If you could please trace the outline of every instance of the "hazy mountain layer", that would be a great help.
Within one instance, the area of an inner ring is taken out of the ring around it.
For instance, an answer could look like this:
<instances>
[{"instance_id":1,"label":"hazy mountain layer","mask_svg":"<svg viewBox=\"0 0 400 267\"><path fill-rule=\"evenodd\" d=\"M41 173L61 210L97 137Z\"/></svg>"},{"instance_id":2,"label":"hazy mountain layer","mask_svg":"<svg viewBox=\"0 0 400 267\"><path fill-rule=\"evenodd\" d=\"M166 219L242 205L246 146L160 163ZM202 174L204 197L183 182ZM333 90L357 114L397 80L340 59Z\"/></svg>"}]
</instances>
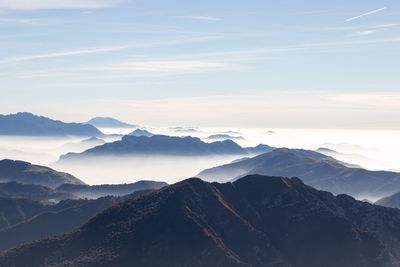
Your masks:
<instances>
[{"instance_id":1,"label":"hazy mountain layer","mask_svg":"<svg viewBox=\"0 0 400 267\"><path fill-rule=\"evenodd\" d=\"M31 164L27 162L10 160L0 160L0 183L11 182L17 182L23 184L31 184L40 185L52 188L55 188L61 185L66 183L73 184L82 184L80 185L86 184L74 176L62 172L58 172L50 168L45 167Z\"/></svg>"},{"instance_id":2,"label":"hazy mountain layer","mask_svg":"<svg viewBox=\"0 0 400 267\"><path fill-rule=\"evenodd\" d=\"M86 123L92 125L99 128L133 128L138 126L130 124L129 124L113 118L109 117L96 117L91 119Z\"/></svg>"},{"instance_id":3,"label":"hazy mountain layer","mask_svg":"<svg viewBox=\"0 0 400 267\"><path fill-rule=\"evenodd\" d=\"M96 185L92 186L86 185L66 184L62 185L55 190L60 193L70 194L76 196L80 198L87 198L91 199L96 198L107 196L122 196L130 194L136 191L147 190L152 190L159 189L169 184L163 182L147 181L140 181L135 183L129 184L101 185Z\"/></svg>"},{"instance_id":4,"label":"hazy mountain layer","mask_svg":"<svg viewBox=\"0 0 400 267\"><path fill-rule=\"evenodd\" d=\"M98 129L91 125L78 123L65 123L57 120L53 120L46 117L36 115L29 113L16 113L18 114L0 115L0 135L34 136L85 136L90 137L103 135Z\"/></svg>"},{"instance_id":5,"label":"hazy mountain layer","mask_svg":"<svg viewBox=\"0 0 400 267\"><path fill-rule=\"evenodd\" d=\"M398 192L394 194L387 197L384 197L375 202L376 205L379 205L387 207L396 208L400 209L400 192Z\"/></svg>"},{"instance_id":6,"label":"hazy mountain layer","mask_svg":"<svg viewBox=\"0 0 400 267\"><path fill-rule=\"evenodd\" d=\"M400 173L381 171L370 171L360 168L350 168L343 163L332 158L316 152L307 150L285 149L277 149L273 151L251 158L209 169L203 171L197 176L203 179L213 181L225 181L251 174L255 174L275 176L298 177L306 183L319 189L329 191L335 194L344 193L363 198L367 197L378 198L391 194L400 190Z\"/></svg>"},{"instance_id":7,"label":"hazy mountain layer","mask_svg":"<svg viewBox=\"0 0 400 267\"><path fill-rule=\"evenodd\" d=\"M202 142L199 138L189 137L176 137L160 135L155 135L150 137L144 136L123 136L122 140L111 143L109 143L87 150L82 153L70 153L61 157L60 161L98 156L110 156L155 155L184 156L200 156L223 155L245 155L249 154L249 150L240 146L231 140L219 141L210 143Z\"/></svg>"}]
</instances>

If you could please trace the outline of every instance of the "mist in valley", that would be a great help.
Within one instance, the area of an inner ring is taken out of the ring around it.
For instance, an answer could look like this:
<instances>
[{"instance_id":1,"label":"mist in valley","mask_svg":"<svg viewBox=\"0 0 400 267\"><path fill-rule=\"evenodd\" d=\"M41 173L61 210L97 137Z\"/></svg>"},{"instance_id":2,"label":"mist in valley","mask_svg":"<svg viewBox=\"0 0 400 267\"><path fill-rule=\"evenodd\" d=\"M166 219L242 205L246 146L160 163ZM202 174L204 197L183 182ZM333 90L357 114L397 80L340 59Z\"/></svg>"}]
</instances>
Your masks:
<instances>
[{"instance_id":1,"label":"mist in valley","mask_svg":"<svg viewBox=\"0 0 400 267\"><path fill-rule=\"evenodd\" d=\"M57 170L67 172L81 179L89 184L107 184L130 183L143 179L164 181L170 183L194 176L204 169L228 163L243 157L243 155L233 156L195 157L159 156L99 157L70 162L58 163L59 157L70 152L81 152L94 146L97 144L84 142L90 138L64 137L18 137L0 136L0 158L5 158L25 161L54 168ZM400 164L396 159L397 152L400 150L399 131L336 130L301 129L221 128L197 128L189 133L181 130L176 132L176 127L149 127L145 129L155 134L160 134L178 136L192 136L201 138L204 142L213 142L206 138L213 134L221 134L228 133L233 136L240 136L244 138L235 140L240 145L244 147L256 146L261 143L276 147L300 148L315 150L323 148L320 152L342 161L372 170L400 170ZM112 142L120 139L123 134L127 134L135 129L101 129L106 135L101 138L105 142Z\"/></svg>"}]
</instances>

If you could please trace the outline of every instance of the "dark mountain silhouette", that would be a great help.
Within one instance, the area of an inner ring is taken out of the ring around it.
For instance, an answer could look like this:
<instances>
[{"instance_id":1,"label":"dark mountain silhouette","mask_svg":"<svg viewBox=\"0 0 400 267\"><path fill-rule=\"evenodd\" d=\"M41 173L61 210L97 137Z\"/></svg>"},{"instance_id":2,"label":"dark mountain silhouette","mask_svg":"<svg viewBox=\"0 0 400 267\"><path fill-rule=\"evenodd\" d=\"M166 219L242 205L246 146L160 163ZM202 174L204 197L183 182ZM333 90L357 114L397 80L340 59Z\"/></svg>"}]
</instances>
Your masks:
<instances>
[{"instance_id":1,"label":"dark mountain silhouette","mask_svg":"<svg viewBox=\"0 0 400 267\"><path fill-rule=\"evenodd\" d=\"M32 164L27 162L10 160L0 160L0 183L11 182L17 182L23 184L31 184L40 185L52 188L54 188L66 183L75 184L84 184L81 180L69 174L61 172L58 172L50 168Z\"/></svg>"},{"instance_id":2,"label":"dark mountain silhouette","mask_svg":"<svg viewBox=\"0 0 400 267\"><path fill-rule=\"evenodd\" d=\"M136 156L155 155L178 156L202 156L225 155L247 155L260 150L267 149L267 146L262 145L255 148L243 148L231 140L219 141L208 143L204 142L198 138L190 137L179 137L159 135L155 135L150 137L142 136L131 136L127 135L122 138L122 140L109 143L89 149L81 153L69 153L60 157L60 161L79 159L97 156Z\"/></svg>"},{"instance_id":3,"label":"dark mountain silhouette","mask_svg":"<svg viewBox=\"0 0 400 267\"><path fill-rule=\"evenodd\" d=\"M86 123L92 125L98 128L134 128L138 126L136 125L132 125L110 117L96 117L91 119Z\"/></svg>"},{"instance_id":4,"label":"dark mountain silhouette","mask_svg":"<svg viewBox=\"0 0 400 267\"><path fill-rule=\"evenodd\" d=\"M376 205L379 205L387 207L396 208L400 209L400 192L398 192L394 194L387 197L384 197L375 202Z\"/></svg>"},{"instance_id":5,"label":"dark mountain silhouette","mask_svg":"<svg viewBox=\"0 0 400 267\"><path fill-rule=\"evenodd\" d=\"M329 191L335 194L344 193L359 197L372 197L377 198L398 192L400 188L400 173L381 171L370 171L359 168L350 168L343 163L332 158L316 152L307 150L287 149L276 149L271 152L260 155L250 159L205 170L197 176L203 179L213 181L225 181L251 174L256 174L276 176L298 177L306 183L319 189Z\"/></svg>"},{"instance_id":6,"label":"dark mountain silhouette","mask_svg":"<svg viewBox=\"0 0 400 267\"><path fill-rule=\"evenodd\" d=\"M122 196L130 194L136 191L161 189L160 188L169 185L165 182L145 181L140 181L135 183L129 184L101 185L96 185L92 186L86 185L66 184L62 185L55 190L60 193L70 194L76 196L80 198L89 198L89 199L102 197L107 196Z\"/></svg>"},{"instance_id":7,"label":"dark mountain silhouette","mask_svg":"<svg viewBox=\"0 0 400 267\"><path fill-rule=\"evenodd\" d=\"M317 190L305 185L297 178L266 177L254 175L226 184L209 183L193 178L114 206L98 215L76 231L60 237L43 240L14 249L0 255L0 266L96 266L181 267L185 266L198 267L218 266L223 267L262 267L266 266L327 267L382 267L397 266L400 258L400 210L381 207L358 201L346 195L335 196L330 193Z\"/></svg>"},{"instance_id":8,"label":"dark mountain silhouette","mask_svg":"<svg viewBox=\"0 0 400 267\"><path fill-rule=\"evenodd\" d=\"M137 129L127 135L131 136L135 136L138 137L140 136L151 137L155 134L153 134L150 132L146 130L142 129Z\"/></svg>"},{"instance_id":9,"label":"dark mountain silhouette","mask_svg":"<svg viewBox=\"0 0 400 267\"><path fill-rule=\"evenodd\" d=\"M0 135L31 136L103 136L102 132L93 126L88 124L74 123L65 123L57 120L53 120L46 117L36 115L29 113L16 113L18 114L0 115Z\"/></svg>"},{"instance_id":10,"label":"dark mountain silhouette","mask_svg":"<svg viewBox=\"0 0 400 267\"><path fill-rule=\"evenodd\" d=\"M60 200L77 198L75 196L69 193L65 192L58 192L45 186L29 184L22 184L14 182L7 183L0 183L0 197L7 198L21 198L33 200L38 201L45 203L52 203L60 201Z\"/></svg>"}]
</instances>

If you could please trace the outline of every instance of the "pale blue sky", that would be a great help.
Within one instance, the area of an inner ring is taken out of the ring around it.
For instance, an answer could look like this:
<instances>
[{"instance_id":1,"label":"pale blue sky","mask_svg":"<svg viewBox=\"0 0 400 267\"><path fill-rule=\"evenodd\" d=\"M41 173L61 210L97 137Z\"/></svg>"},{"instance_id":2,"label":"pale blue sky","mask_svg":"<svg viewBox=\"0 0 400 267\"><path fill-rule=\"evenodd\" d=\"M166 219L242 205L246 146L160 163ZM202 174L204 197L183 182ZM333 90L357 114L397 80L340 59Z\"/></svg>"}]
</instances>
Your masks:
<instances>
[{"instance_id":1,"label":"pale blue sky","mask_svg":"<svg viewBox=\"0 0 400 267\"><path fill-rule=\"evenodd\" d=\"M343 94L377 94L389 101L398 96L400 80L400 1L341 0L323 1L317 0L295 1L282 0L278 1L260 0L239 1L225 0L212 1L164 0L0 0L0 106L4 107L0 113L14 112L18 110L46 111L46 115L53 113L66 118L89 116L104 110L108 113L130 102L163 100L219 96L266 95L278 92L316 92L329 95L329 99L343 99ZM73 112L64 110L71 105L91 107L91 111ZM119 111L98 115L122 115L123 111Z\"/></svg>"}]
</instances>

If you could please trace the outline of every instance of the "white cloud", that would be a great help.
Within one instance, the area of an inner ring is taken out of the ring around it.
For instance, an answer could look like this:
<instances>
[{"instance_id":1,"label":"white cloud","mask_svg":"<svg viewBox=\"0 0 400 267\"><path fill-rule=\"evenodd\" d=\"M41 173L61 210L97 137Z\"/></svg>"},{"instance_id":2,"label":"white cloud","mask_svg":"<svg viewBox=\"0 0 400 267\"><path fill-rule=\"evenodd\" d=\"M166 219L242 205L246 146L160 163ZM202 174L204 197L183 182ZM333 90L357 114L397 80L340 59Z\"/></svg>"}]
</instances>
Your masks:
<instances>
[{"instance_id":1,"label":"white cloud","mask_svg":"<svg viewBox=\"0 0 400 267\"><path fill-rule=\"evenodd\" d=\"M0 9L23 10L30 10L53 9L76 9L97 8L104 8L112 6L117 1L103 0L0 0Z\"/></svg>"}]
</instances>

